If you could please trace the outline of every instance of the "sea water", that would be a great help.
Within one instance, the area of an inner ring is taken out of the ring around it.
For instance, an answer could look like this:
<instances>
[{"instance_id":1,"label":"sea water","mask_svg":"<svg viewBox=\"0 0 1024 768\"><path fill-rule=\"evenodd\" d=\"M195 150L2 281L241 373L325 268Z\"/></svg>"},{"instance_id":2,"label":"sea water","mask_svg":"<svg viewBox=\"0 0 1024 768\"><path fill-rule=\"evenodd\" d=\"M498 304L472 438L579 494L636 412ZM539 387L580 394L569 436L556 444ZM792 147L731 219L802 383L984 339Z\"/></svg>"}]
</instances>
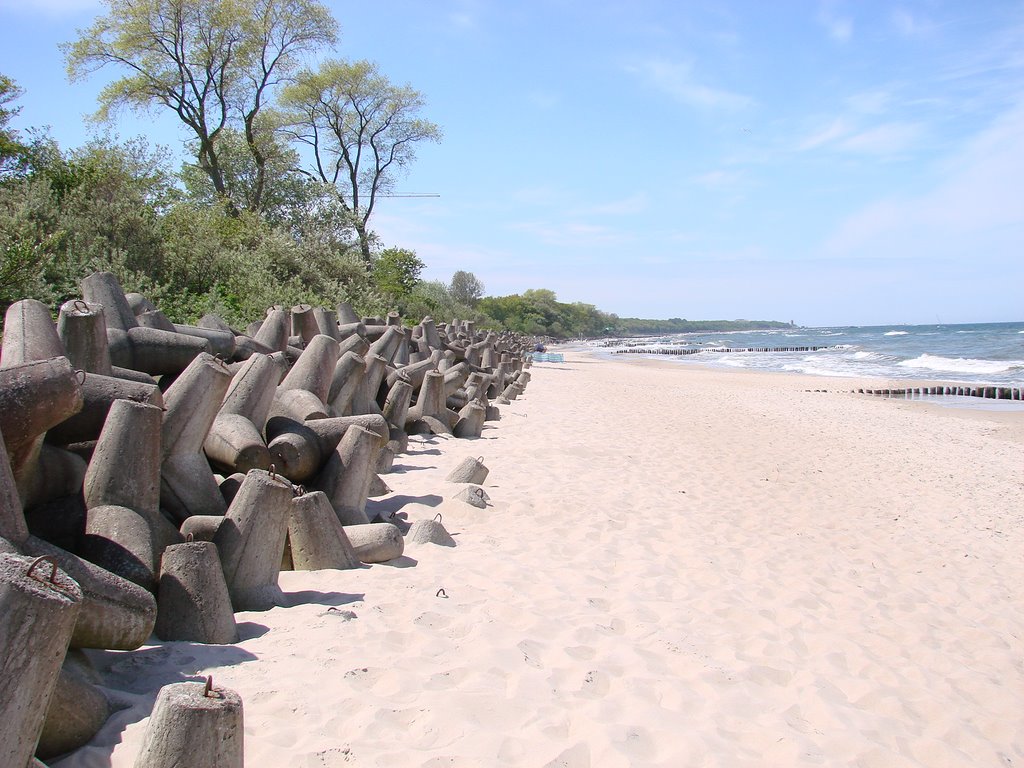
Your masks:
<instances>
[{"instance_id":1,"label":"sea water","mask_svg":"<svg viewBox=\"0 0 1024 768\"><path fill-rule=\"evenodd\" d=\"M681 363L764 371L791 372L830 377L846 377L954 382L1006 386L1024 386L1024 323L989 323L981 324L806 328L798 327L775 330L717 333L678 334L627 339L597 340L590 343L604 354L612 354L626 344L637 350L676 349L701 350L695 354L661 357ZM813 352L723 352L719 349L822 347Z\"/></svg>"}]
</instances>

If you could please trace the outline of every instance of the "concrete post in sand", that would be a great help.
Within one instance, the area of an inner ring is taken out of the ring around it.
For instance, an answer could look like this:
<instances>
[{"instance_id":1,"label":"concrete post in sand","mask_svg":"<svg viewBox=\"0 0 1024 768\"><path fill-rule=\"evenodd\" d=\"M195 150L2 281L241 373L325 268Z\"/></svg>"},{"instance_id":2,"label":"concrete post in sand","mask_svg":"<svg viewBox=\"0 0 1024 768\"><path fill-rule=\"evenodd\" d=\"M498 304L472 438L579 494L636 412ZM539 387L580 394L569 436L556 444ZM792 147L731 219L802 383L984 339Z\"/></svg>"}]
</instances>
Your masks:
<instances>
[{"instance_id":1,"label":"concrete post in sand","mask_svg":"<svg viewBox=\"0 0 1024 768\"><path fill-rule=\"evenodd\" d=\"M273 359L266 355L254 354L244 363L231 380L221 406L204 442L204 454L221 470L244 473L254 468L269 469L271 459L262 432L272 404L279 378L279 369Z\"/></svg>"},{"instance_id":2,"label":"concrete post in sand","mask_svg":"<svg viewBox=\"0 0 1024 768\"><path fill-rule=\"evenodd\" d=\"M0 369L0 432L4 436L13 474L19 483L36 459L41 446L43 433L82 409L83 401L81 386L81 374L73 370L66 357L56 357Z\"/></svg>"},{"instance_id":3,"label":"concrete post in sand","mask_svg":"<svg viewBox=\"0 0 1024 768\"><path fill-rule=\"evenodd\" d=\"M112 370L107 338L106 325L102 307L79 299L68 301L61 306L57 324L57 331L66 351L67 356L75 368L108 376L112 376Z\"/></svg>"},{"instance_id":4,"label":"concrete post in sand","mask_svg":"<svg viewBox=\"0 0 1024 768\"><path fill-rule=\"evenodd\" d=\"M225 505L202 449L207 435L219 410L231 378L223 363L204 353L198 357L168 389L164 397L166 408L163 421L162 440L161 504L179 523L192 514L224 514Z\"/></svg>"},{"instance_id":5,"label":"concrete post in sand","mask_svg":"<svg viewBox=\"0 0 1024 768\"><path fill-rule=\"evenodd\" d=\"M155 633L161 639L167 641L178 640L212 644L230 644L238 641L237 626L233 615L231 599L216 546L210 541L192 541L168 547L161 563L157 598L158 610Z\"/></svg>"},{"instance_id":6,"label":"concrete post in sand","mask_svg":"<svg viewBox=\"0 0 1024 768\"><path fill-rule=\"evenodd\" d=\"M344 531L350 542L356 555L361 562L370 564L385 562L402 556L404 549L404 540L400 530L394 525L390 523L368 523L370 524L348 525L344 526Z\"/></svg>"},{"instance_id":7,"label":"concrete post in sand","mask_svg":"<svg viewBox=\"0 0 1024 768\"><path fill-rule=\"evenodd\" d=\"M448 474L446 481L455 483L482 484L485 480L490 471L483 463L483 457L467 457Z\"/></svg>"},{"instance_id":8,"label":"concrete post in sand","mask_svg":"<svg viewBox=\"0 0 1024 768\"><path fill-rule=\"evenodd\" d=\"M243 750L243 708L240 696L234 691L212 685L212 677L206 683L196 682L173 683L160 688L141 748L134 764L135 768L242 768L244 763Z\"/></svg>"},{"instance_id":9,"label":"concrete post in sand","mask_svg":"<svg viewBox=\"0 0 1024 768\"><path fill-rule=\"evenodd\" d=\"M361 355L353 351L346 351L338 361L332 376L332 382L328 397L331 413L335 416L344 416L349 414L352 401L359 390L366 373L366 362Z\"/></svg>"},{"instance_id":10,"label":"concrete post in sand","mask_svg":"<svg viewBox=\"0 0 1024 768\"><path fill-rule=\"evenodd\" d=\"M46 714L64 657L81 607L82 591L74 581L50 562L11 554L0 554L0 614L4 619L0 624L0 691L0 765L22 768L30 765L45 721Z\"/></svg>"},{"instance_id":11,"label":"concrete post in sand","mask_svg":"<svg viewBox=\"0 0 1024 768\"><path fill-rule=\"evenodd\" d=\"M49 308L41 302L33 299L25 299L11 304L6 311L4 320L2 348L0 348L0 367L5 368L30 362L66 355L65 350L52 320Z\"/></svg>"},{"instance_id":12,"label":"concrete post in sand","mask_svg":"<svg viewBox=\"0 0 1024 768\"><path fill-rule=\"evenodd\" d=\"M320 333L316 320L313 307L305 304L299 304L291 308L291 336L296 337L300 337L303 345L308 345L312 338Z\"/></svg>"},{"instance_id":13,"label":"concrete post in sand","mask_svg":"<svg viewBox=\"0 0 1024 768\"><path fill-rule=\"evenodd\" d=\"M379 449L385 441L378 434L360 426L352 426L346 432L338 446L328 459L314 486L326 493L343 525L356 525L369 523L365 510L370 486L374 478Z\"/></svg>"},{"instance_id":14,"label":"concrete post in sand","mask_svg":"<svg viewBox=\"0 0 1024 768\"><path fill-rule=\"evenodd\" d=\"M453 429L453 434L460 438L477 438L481 436L486 416L486 407L475 401L469 401L459 412L459 418Z\"/></svg>"},{"instance_id":15,"label":"concrete post in sand","mask_svg":"<svg viewBox=\"0 0 1024 768\"><path fill-rule=\"evenodd\" d=\"M214 538L219 552L232 603L236 611L247 610L265 610L283 603L283 595L277 583L285 542L293 492L293 486L282 477L255 468L248 473Z\"/></svg>"},{"instance_id":16,"label":"concrete post in sand","mask_svg":"<svg viewBox=\"0 0 1024 768\"><path fill-rule=\"evenodd\" d=\"M438 514L432 519L426 520L418 520L413 523L405 537L407 545L416 545L428 543L449 547L456 547L456 542L443 525Z\"/></svg>"},{"instance_id":17,"label":"concrete post in sand","mask_svg":"<svg viewBox=\"0 0 1024 768\"><path fill-rule=\"evenodd\" d=\"M291 503L288 531L293 570L350 569L359 567L360 562L326 494L320 491L315 491L294 498Z\"/></svg>"}]
</instances>

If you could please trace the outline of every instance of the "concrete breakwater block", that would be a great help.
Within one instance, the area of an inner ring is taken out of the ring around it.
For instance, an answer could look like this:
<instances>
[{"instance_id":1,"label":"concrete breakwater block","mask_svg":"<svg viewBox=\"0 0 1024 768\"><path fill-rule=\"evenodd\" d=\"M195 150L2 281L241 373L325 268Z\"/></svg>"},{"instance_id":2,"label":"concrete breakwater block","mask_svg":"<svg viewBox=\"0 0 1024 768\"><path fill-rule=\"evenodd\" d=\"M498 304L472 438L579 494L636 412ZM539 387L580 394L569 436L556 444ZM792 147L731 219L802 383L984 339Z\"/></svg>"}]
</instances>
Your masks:
<instances>
[{"instance_id":1,"label":"concrete breakwater block","mask_svg":"<svg viewBox=\"0 0 1024 768\"><path fill-rule=\"evenodd\" d=\"M349 540L358 559L364 563L381 563L400 557L404 551L404 540L400 530L394 525L390 523L370 523L366 524L344 526L344 531Z\"/></svg>"},{"instance_id":2,"label":"concrete breakwater block","mask_svg":"<svg viewBox=\"0 0 1024 768\"><path fill-rule=\"evenodd\" d=\"M70 643L72 648L97 648L115 650L133 650L144 644L152 633L156 617L156 601L151 593L139 586L56 546L30 535L21 547L24 553L34 557L50 556L60 569L77 582L81 591L81 609L78 613Z\"/></svg>"},{"instance_id":3,"label":"concrete breakwater block","mask_svg":"<svg viewBox=\"0 0 1024 768\"><path fill-rule=\"evenodd\" d=\"M197 682L176 683L162 687L157 697L141 748L134 764L135 768L243 768L243 709L241 697L234 691L212 685L212 678L205 683Z\"/></svg>"},{"instance_id":4,"label":"concrete breakwater block","mask_svg":"<svg viewBox=\"0 0 1024 768\"><path fill-rule=\"evenodd\" d=\"M22 768L32 760L61 667L82 603L82 592L78 585L52 562L5 553L0 555L0 636L0 691L0 765Z\"/></svg>"},{"instance_id":5,"label":"concrete breakwater block","mask_svg":"<svg viewBox=\"0 0 1024 768\"><path fill-rule=\"evenodd\" d=\"M490 499L487 493L480 486L470 485L460 490L453 498L457 500L462 501L475 507L482 509L486 508Z\"/></svg>"},{"instance_id":6,"label":"concrete breakwater block","mask_svg":"<svg viewBox=\"0 0 1024 768\"><path fill-rule=\"evenodd\" d=\"M379 452L388 438L357 424L349 427L335 450L328 459L323 469L313 485L326 493L343 525L356 525L369 523L366 513L366 503L375 474Z\"/></svg>"},{"instance_id":7,"label":"concrete breakwater block","mask_svg":"<svg viewBox=\"0 0 1024 768\"><path fill-rule=\"evenodd\" d=\"M247 474L214 537L219 553L234 610L264 610L283 604L283 594L277 584L286 538L293 491L292 485L282 477L255 468Z\"/></svg>"},{"instance_id":8,"label":"concrete breakwater block","mask_svg":"<svg viewBox=\"0 0 1024 768\"><path fill-rule=\"evenodd\" d=\"M162 558L157 597L158 609L155 633L162 641L181 640L210 644L228 644L237 642L238 635L229 592L216 546L210 541L193 541L168 547Z\"/></svg>"},{"instance_id":9,"label":"concrete breakwater block","mask_svg":"<svg viewBox=\"0 0 1024 768\"><path fill-rule=\"evenodd\" d=\"M235 373L229 385L218 413L204 441L205 455L219 468L231 472L247 472L252 468L269 469L271 459L262 432L272 405L279 377L279 366L269 355L253 354Z\"/></svg>"},{"instance_id":10,"label":"concrete breakwater block","mask_svg":"<svg viewBox=\"0 0 1024 768\"><path fill-rule=\"evenodd\" d=\"M88 509L85 534L78 549L82 556L99 567L151 591L156 588L156 558L151 529L146 520L134 510L122 506L104 505Z\"/></svg>"},{"instance_id":11,"label":"concrete breakwater block","mask_svg":"<svg viewBox=\"0 0 1024 768\"><path fill-rule=\"evenodd\" d=\"M416 545L428 543L449 547L455 547L456 543L441 521L438 516L429 520L418 520L414 522L406 535L406 542L410 545Z\"/></svg>"},{"instance_id":12,"label":"concrete breakwater block","mask_svg":"<svg viewBox=\"0 0 1024 768\"><path fill-rule=\"evenodd\" d=\"M49 308L43 303L33 299L26 299L12 303L5 313L2 346L0 350L0 367L4 368L39 360L67 355L52 319Z\"/></svg>"},{"instance_id":13,"label":"concrete breakwater block","mask_svg":"<svg viewBox=\"0 0 1024 768\"><path fill-rule=\"evenodd\" d=\"M111 707L106 697L100 689L69 670L67 663L60 671L49 705L35 755L44 760L61 755L83 746L96 735L111 713Z\"/></svg>"},{"instance_id":14,"label":"concrete breakwater block","mask_svg":"<svg viewBox=\"0 0 1024 768\"><path fill-rule=\"evenodd\" d=\"M360 562L328 498L323 492L315 491L292 499L288 528L292 566L294 570L349 569L360 567Z\"/></svg>"},{"instance_id":15,"label":"concrete breakwater block","mask_svg":"<svg viewBox=\"0 0 1024 768\"><path fill-rule=\"evenodd\" d=\"M448 474L445 481L456 483L467 483L479 485L485 481L489 473L489 469L483 464L483 457L467 457Z\"/></svg>"}]
</instances>

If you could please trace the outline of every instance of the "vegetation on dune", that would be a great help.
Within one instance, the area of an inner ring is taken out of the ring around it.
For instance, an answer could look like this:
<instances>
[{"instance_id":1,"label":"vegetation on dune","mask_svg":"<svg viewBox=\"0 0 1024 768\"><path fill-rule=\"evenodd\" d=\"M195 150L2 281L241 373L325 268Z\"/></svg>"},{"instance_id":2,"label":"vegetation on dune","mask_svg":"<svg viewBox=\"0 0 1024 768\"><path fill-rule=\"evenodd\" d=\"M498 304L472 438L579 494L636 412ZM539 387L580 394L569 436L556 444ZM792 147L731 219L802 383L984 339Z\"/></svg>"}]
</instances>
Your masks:
<instances>
[{"instance_id":1,"label":"vegetation on dune","mask_svg":"<svg viewBox=\"0 0 1024 768\"><path fill-rule=\"evenodd\" d=\"M20 132L11 127L22 91L12 79L0 73L0 312L20 298L36 298L54 308L79 294L80 279L97 270L116 273L126 290L146 294L175 322L191 322L211 311L241 329L274 304L334 305L345 300L366 316L396 310L412 323L423 317L476 320L479 326L558 338L708 330L707 323L621 319L585 303L560 303L551 290L533 289L518 295L485 297L483 282L471 272L457 270L448 283L420 278L426 266L412 249L382 244L369 225L379 199L392 193L420 143L440 141L441 128L421 116L425 98L410 86L393 84L373 62L330 58L315 66L307 62L337 41L337 22L319 0L142 0L106 0L107 12L62 48L72 81L104 69L115 77L100 93L96 120L111 127L119 110L172 112L186 129L185 164L176 169L170 150L107 136L70 151L62 148L41 128ZM741 327L778 327L784 324L745 324Z\"/></svg>"}]
</instances>

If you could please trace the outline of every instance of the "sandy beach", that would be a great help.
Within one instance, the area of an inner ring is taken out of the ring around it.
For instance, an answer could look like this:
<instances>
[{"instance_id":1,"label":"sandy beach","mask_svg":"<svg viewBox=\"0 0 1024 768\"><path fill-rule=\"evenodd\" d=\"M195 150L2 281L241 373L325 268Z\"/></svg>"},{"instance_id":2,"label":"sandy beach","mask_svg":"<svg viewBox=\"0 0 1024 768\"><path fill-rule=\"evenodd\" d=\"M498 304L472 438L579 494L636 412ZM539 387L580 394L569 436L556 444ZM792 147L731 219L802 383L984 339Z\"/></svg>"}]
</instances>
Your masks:
<instances>
[{"instance_id":1,"label":"sandy beach","mask_svg":"<svg viewBox=\"0 0 1024 768\"><path fill-rule=\"evenodd\" d=\"M728 766L989 767L1024 765L1024 601L1024 414L964 411L849 394L857 381L697 369L660 362L601 360L570 350L563 364L537 364L525 395L506 407L478 440L415 436L386 479L393 493L370 503L409 523L439 514L458 546L411 545L401 560L350 571L285 572L280 579L291 606L237 615L243 641L226 647L172 641L130 652L89 652L106 679L108 696L123 706L89 747L51 765L63 768L131 768L159 685L208 675L243 698L247 767L413 766ZM490 469L485 511L456 500L446 473L468 456L479 456Z\"/></svg>"}]
</instances>

